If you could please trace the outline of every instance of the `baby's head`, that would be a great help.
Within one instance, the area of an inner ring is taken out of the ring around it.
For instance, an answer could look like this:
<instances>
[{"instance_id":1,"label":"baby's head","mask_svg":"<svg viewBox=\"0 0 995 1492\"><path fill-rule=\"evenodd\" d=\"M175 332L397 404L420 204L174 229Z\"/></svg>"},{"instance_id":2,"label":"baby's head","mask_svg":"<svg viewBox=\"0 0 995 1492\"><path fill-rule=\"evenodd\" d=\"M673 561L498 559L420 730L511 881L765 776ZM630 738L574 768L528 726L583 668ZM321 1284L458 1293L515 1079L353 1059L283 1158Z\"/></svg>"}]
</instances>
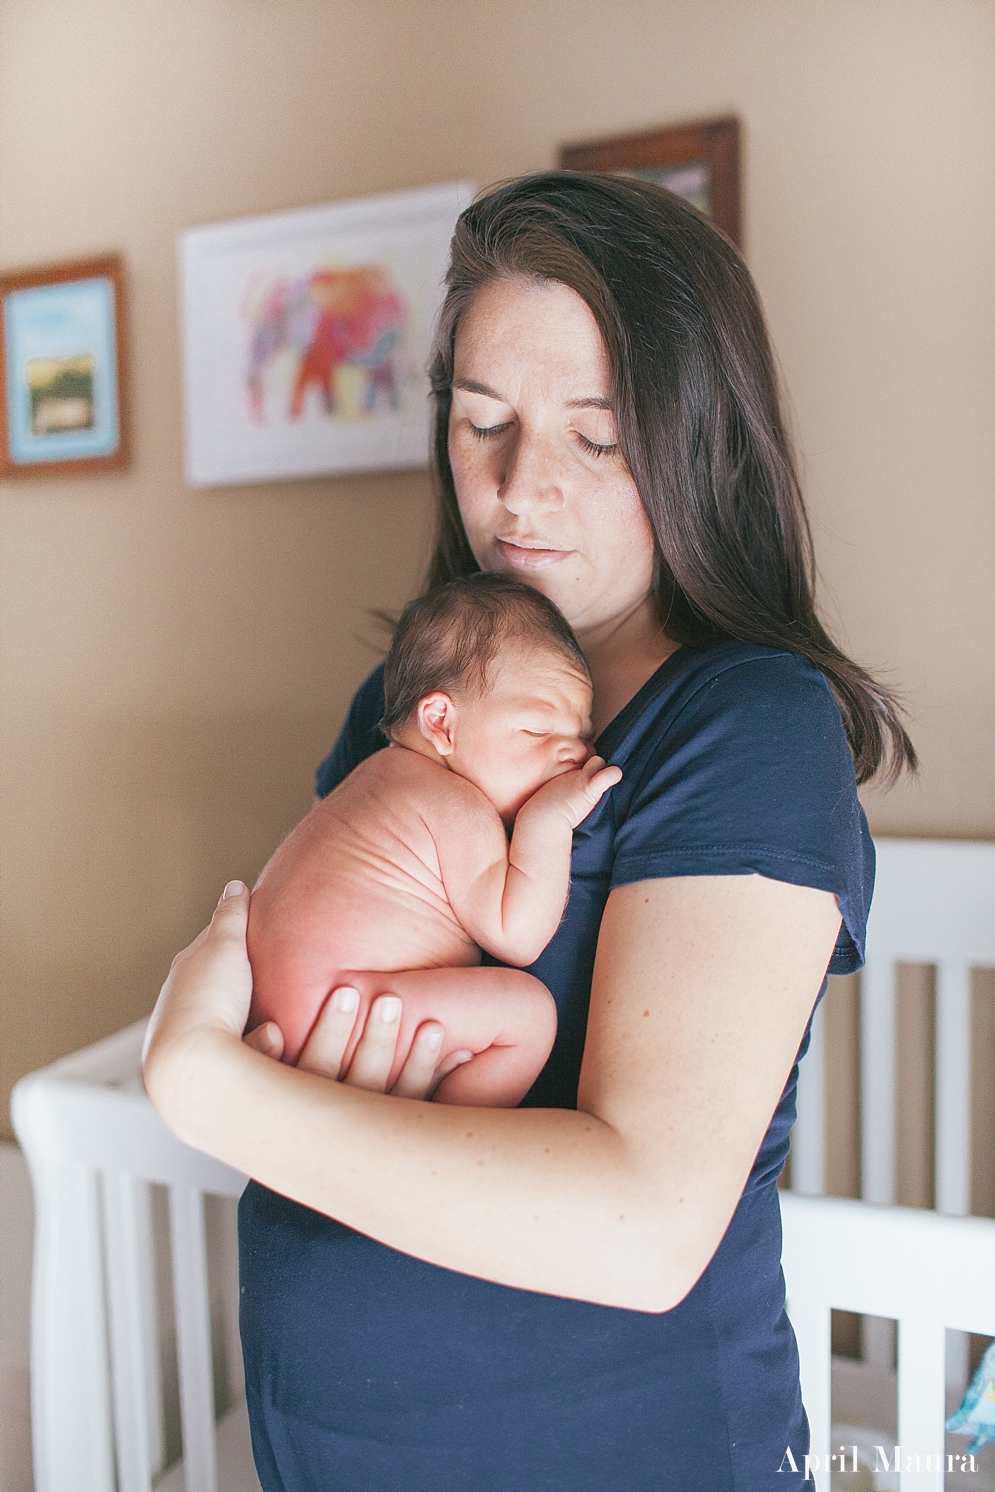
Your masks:
<instances>
[{"instance_id":1,"label":"baby's head","mask_svg":"<svg viewBox=\"0 0 995 1492\"><path fill-rule=\"evenodd\" d=\"M499 573L481 573L453 582L411 603L402 614L384 668L385 711L380 727L393 742L439 758L446 766L480 787L507 823L542 783L585 762L590 755L592 685L586 662L570 627L554 604L533 588Z\"/></svg>"}]
</instances>

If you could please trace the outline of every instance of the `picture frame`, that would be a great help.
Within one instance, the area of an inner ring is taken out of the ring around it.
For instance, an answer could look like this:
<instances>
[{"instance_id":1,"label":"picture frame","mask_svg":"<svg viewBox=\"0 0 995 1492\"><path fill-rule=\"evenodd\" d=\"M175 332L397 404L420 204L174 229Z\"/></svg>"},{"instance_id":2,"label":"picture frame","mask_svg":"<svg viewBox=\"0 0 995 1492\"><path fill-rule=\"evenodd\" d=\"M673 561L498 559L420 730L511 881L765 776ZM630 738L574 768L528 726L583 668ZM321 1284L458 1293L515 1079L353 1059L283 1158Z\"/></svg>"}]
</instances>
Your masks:
<instances>
[{"instance_id":1,"label":"picture frame","mask_svg":"<svg viewBox=\"0 0 995 1492\"><path fill-rule=\"evenodd\" d=\"M192 487L223 486L271 480L427 466L429 457L429 386L425 369L457 215L473 200L474 183L456 182L188 229L179 238L186 476Z\"/></svg>"},{"instance_id":2,"label":"picture frame","mask_svg":"<svg viewBox=\"0 0 995 1492\"><path fill-rule=\"evenodd\" d=\"M120 254L110 254L0 274L0 477L9 479L78 476L122 469L130 462L125 331L125 272Z\"/></svg>"},{"instance_id":3,"label":"picture frame","mask_svg":"<svg viewBox=\"0 0 995 1492\"><path fill-rule=\"evenodd\" d=\"M565 169L625 175L659 184L692 202L737 246L741 249L740 124L735 115L566 145L560 149L560 166Z\"/></svg>"}]
</instances>

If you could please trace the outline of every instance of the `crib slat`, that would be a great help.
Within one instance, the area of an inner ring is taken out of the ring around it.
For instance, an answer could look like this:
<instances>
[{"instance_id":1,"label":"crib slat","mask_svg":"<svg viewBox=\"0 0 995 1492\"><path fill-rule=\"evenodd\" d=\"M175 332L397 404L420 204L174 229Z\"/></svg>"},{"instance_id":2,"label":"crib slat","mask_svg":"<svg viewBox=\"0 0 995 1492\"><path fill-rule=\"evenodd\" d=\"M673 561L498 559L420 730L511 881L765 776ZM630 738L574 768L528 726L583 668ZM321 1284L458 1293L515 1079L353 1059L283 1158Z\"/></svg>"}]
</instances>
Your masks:
<instances>
[{"instance_id":1,"label":"crib slat","mask_svg":"<svg viewBox=\"0 0 995 1492\"><path fill-rule=\"evenodd\" d=\"M936 990L936 1168L935 1198L937 1210L951 1215L965 1216L970 1213L971 1125L971 981L969 965L945 959L937 965Z\"/></svg>"},{"instance_id":2,"label":"crib slat","mask_svg":"<svg viewBox=\"0 0 995 1492\"><path fill-rule=\"evenodd\" d=\"M898 1356L898 1440L902 1454L902 1471L900 1483L903 1492L944 1492L943 1452L945 1442L944 1421L945 1399L945 1329L931 1320L903 1320L899 1327Z\"/></svg>"},{"instance_id":3,"label":"crib slat","mask_svg":"<svg viewBox=\"0 0 995 1492\"><path fill-rule=\"evenodd\" d=\"M84 1166L59 1164L44 1152L52 1129L46 1092L24 1085L18 1098L17 1121L33 1171L36 1213L36 1248L32 1294L32 1421L35 1485L42 1492L115 1492L113 1431L108 1378L104 1278L98 1176Z\"/></svg>"},{"instance_id":4,"label":"crib slat","mask_svg":"<svg viewBox=\"0 0 995 1492\"><path fill-rule=\"evenodd\" d=\"M103 1177L108 1299L115 1427L119 1492L150 1492L153 1476L160 1470L163 1457L162 1428L159 1412L161 1396L152 1274L152 1238L149 1187L126 1173L110 1173Z\"/></svg>"},{"instance_id":5,"label":"crib slat","mask_svg":"<svg viewBox=\"0 0 995 1492\"><path fill-rule=\"evenodd\" d=\"M205 1222L203 1193L194 1187L174 1186L170 1188L170 1216L185 1484L186 1492L217 1492L217 1470Z\"/></svg>"},{"instance_id":6,"label":"crib slat","mask_svg":"<svg viewBox=\"0 0 995 1492\"><path fill-rule=\"evenodd\" d=\"M788 1298L788 1310L798 1345L801 1375L802 1397L810 1428L810 1445L812 1454L822 1456L830 1446L831 1426L831 1312L821 1298L798 1300ZM829 1492L830 1483L829 1473L815 1472L817 1492Z\"/></svg>"},{"instance_id":7,"label":"crib slat","mask_svg":"<svg viewBox=\"0 0 995 1492\"><path fill-rule=\"evenodd\" d=\"M861 1193L863 1200L880 1204L893 1204L895 1199L896 1035L896 968L891 962L870 958L861 974Z\"/></svg>"},{"instance_id":8,"label":"crib slat","mask_svg":"<svg viewBox=\"0 0 995 1492\"><path fill-rule=\"evenodd\" d=\"M791 1137L791 1172L792 1190L805 1195L824 1195L826 1188L826 1105L825 998L819 1002L813 1017L809 1050L800 1065L796 1100L797 1116Z\"/></svg>"}]
</instances>

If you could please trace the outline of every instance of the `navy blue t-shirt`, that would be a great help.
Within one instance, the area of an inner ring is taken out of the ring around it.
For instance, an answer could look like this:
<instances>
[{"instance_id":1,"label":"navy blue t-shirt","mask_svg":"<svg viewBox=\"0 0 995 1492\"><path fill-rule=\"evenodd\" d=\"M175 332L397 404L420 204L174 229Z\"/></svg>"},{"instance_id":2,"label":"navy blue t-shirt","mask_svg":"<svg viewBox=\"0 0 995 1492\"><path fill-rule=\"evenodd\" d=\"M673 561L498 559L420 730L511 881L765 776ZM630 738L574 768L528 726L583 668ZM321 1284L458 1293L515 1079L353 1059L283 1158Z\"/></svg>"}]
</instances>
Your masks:
<instances>
[{"instance_id":1,"label":"navy blue t-shirt","mask_svg":"<svg viewBox=\"0 0 995 1492\"><path fill-rule=\"evenodd\" d=\"M803 1486L801 1475L779 1471L789 1444L798 1467L808 1446L794 1338L785 1314L776 1179L784 1165L795 1108L796 1068L792 1071L732 1221L706 1270L680 1306L661 1314L618 1309L500 1286L414 1259L251 1183L241 1202L242 1334L254 1445L264 1492L757 1492L783 1492ZM873 879L873 850L838 709L823 676L803 658L731 641L708 649L681 648L666 661L596 742L599 751L625 774L575 832L570 896L563 922L531 971L550 988L560 1013L556 1044L525 1105L575 1107L596 944L603 909L612 887L660 877L754 873L835 893L844 920L829 971L843 973L859 968ZM327 794L359 762L385 744L376 727L383 708L381 669L358 692L337 746L318 772L318 793Z\"/></svg>"}]
</instances>

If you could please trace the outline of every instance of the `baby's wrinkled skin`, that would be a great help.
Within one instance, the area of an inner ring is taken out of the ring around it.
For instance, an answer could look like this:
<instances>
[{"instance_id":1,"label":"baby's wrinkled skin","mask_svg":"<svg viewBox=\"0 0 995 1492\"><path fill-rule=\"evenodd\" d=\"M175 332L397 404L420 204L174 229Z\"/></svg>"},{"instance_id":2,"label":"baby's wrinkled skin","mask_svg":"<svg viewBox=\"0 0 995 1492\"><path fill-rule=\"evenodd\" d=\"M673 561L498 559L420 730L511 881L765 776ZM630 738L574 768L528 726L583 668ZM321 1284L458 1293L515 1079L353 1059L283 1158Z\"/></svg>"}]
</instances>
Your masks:
<instances>
[{"instance_id":1,"label":"baby's wrinkled skin","mask_svg":"<svg viewBox=\"0 0 995 1492\"><path fill-rule=\"evenodd\" d=\"M372 999L386 990L402 998L402 1019L391 1082L401 1070L417 1026L432 1019L446 1028L441 1057L461 1049L476 1054L440 1084L436 1100L501 1107L519 1103L544 1065L556 1032L555 1006L542 983L516 969L480 968L481 948L507 964L532 964L557 929L568 894L572 832L622 773L590 754L591 685L585 675L555 651L514 645L499 650L484 691L426 695L390 746L362 763L294 829L263 870L251 899L249 940L254 992L250 1028L272 1019L284 1034L284 1061L295 1062L330 991L347 985L360 990L360 1009L342 1071L346 1071Z\"/></svg>"}]
</instances>

